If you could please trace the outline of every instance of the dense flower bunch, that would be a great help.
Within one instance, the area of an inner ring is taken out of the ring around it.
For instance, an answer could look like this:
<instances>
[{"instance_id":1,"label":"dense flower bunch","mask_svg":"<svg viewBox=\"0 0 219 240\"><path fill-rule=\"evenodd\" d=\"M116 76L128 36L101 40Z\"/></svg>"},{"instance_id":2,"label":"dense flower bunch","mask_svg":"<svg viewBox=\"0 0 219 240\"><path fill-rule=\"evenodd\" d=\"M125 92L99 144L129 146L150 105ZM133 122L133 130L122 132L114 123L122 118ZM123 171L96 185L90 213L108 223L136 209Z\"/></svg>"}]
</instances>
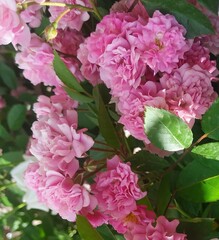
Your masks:
<instances>
[{"instance_id":1,"label":"dense flower bunch","mask_svg":"<svg viewBox=\"0 0 219 240\"><path fill-rule=\"evenodd\" d=\"M32 124L32 133L27 150L27 154L31 160L21 164L23 190L32 193L38 204L42 203L42 210L50 209L68 221L75 222L78 214L86 217L95 228L108 223L128 240L163 240L167 239L180 240L186 239L186 234L175 232L180 221L176 220L169 221L165 216L156 216L156 212L149 207L139 203L148 193L143 186L147 182L137 170L133 170L127 153L120 144L119 150L106 150L112 154L97 162L88 154L95 149L94 134L87 129L79 127L79 113L83 108L80 103L81 96L93 100L90 93L80 89L79 93L71 86L67 86L57 73L53 63L55 58L54 51L58 52L60 59L74 76L77 84L89 82L88 90L99 84L104 84L110 91L111 103L115 104L116 113L112 114L130 135L143 143L141 147L162 156L170 153L157 148L151 142L144 129L144 113L148 106L166 110L180 118L189 128L193 127L196 119L200 119L210 107L218 96L212 84L217 78L216 61L212 59L210 54L218 55L219 19L194 1L194 5L208 16L217 33L188 39L186 28L176 20L175 16L156 10L150 17L141 1L131 1L121 0L112 6L109 13L101 19L95 1L83 0L53 0L49 1L39 0L32 1L10 0L12 1L0 0L0 45L12 43L17 51L15 59L17 65L23 72L24 77L34 85L42 84L52 91L41 94L33 107L37 119ZM36 34L33 29L41 26L42 16L45 12L50 15L49 19L50 23L44 31L45 38ZM99 22L90 30L85 24L91 18L89 12L95 13ZM0 109L5 107L5 100L0 95ZM73 100L65 91L76 95L79 101ZM12 176L18 181L16 169ZM89 29L89 34L84 30ZM14 97L18 94L14 91Z\"/></svg>"}]
</instances>

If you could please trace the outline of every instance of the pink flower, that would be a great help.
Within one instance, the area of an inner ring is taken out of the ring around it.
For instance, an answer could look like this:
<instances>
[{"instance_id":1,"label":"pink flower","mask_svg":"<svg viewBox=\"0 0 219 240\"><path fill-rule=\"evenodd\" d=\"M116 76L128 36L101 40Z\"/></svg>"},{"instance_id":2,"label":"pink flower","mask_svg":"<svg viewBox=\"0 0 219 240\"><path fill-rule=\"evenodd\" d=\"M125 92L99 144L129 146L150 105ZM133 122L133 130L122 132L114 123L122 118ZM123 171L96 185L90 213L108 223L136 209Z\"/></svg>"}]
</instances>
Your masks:
<instances>
[{"instance_id":1,"label":"pink flower","mask_svg":"<svg viewBox=\"0 0 219 240\"><path fill-rule=\"evenodd\" d=\"M141 205L137 205L136 209L132 211L132 212L125 216L116 218L111 218L110 217L109 222L118 233L124 234L124 235L127 240L140 239L144 239L143 236L145 235L146 231L146 227L149 223L153 223L155 219L155 213L146 209L146 206ZM142 237L140 238L136 238L140 236Z\"/></svg>"},{"instance_id":2,"label":"pink flower","mask_svg":"<svg viewBox=\"0 0 219 240\"><path fill-rule=\"evenodd\" d=\"M62 85L61 81L57 76L53 68L53 61L54 57L53 50L49 44L45 42L39 37L35 34L32 34L31 42L29 47L20 52L16 54L15 60L19 68L24 70L23 73L24 77L31 81L32 85L36 85L42 82L45 85L53 86L57 86ZM69 69L78 80L84 80L79 70L79 62L75 58L71 58L67 57L65 58L61 56L62 59L65 63Z\"/></svg>"},{"instance_id":3,"label":"pink flower","mask_svg":"<svg viewBox=\"0 0 219 240\"><path fill-rule=\"evenodd\" d=\"M137 175L131 171L130 165L120 162L119 156L115 156L110 160L108 160L107 165L107 172L98 173L95 179L94 178L95 183L92 187L93 192L95 197L97 198L99 210L103 212L105 216L107 214L113 217L119 217L126 216L136 208L136 201L144 197L147 193L142 192L137 183L138 179Z\"/></svg>"},{"instance_id":4,"label":"pink flower","mask_svg":"<svg viewBox=\"0 0 219 240\"><path fill-rule=\"evenodd\" d=\"M46 171L40 170L39 165L35 164L30 164L25 173L25 181L28 187L35 190L37 194L39 200L52 210L60 215L63 219L67 219L69 221L76 221L76 214L79 214L82 209L91 206L94 208L96 207L96 201L94 197L90 195L90 193L84 187L74 183L70 177L66 177L59 173L54 171Z\"/></svg>"},{"instance_id":5,"label":"pink flower","mask_svg":"<svg viewBox=\"0 0 219 240\"><path fill-rule=\"evenodd\" d=\"M181 66L185 63L187 63L191 66L198 65L203 69L208 71L210 73L216 75L218 75L218 71L216 67L216 61L211 60L210 57L210 52L208 48L204 47L199 38L198 38L196 39L195 39L189 51L185 52L184 57L184 59L180 61L179 66Z\"/></svg>"},{"instance_id":6,"label":"pink flower","mask_svg":"<svg viewBox=\"0 0 219 240\"><path fill-rule=\"evenodd\" d=\"M41 11L41 7L38 3L43 2L41 1L34 1L38 4L34 4L30 5L26 8L20 12L20 16L22 20L26 23L28 23L30 27L35 28L40 26L42 17ZM24 4L24 6L27 2L27 0L16 0L17 3Z\"/></svg>"},{"instance_id":7,"label":"pink flower","mask_svg":"<svg viewBox=\"0 0 219 240\"><path fill-rule=\"evenodd\" d=\"M85 78L86 79L94 86L102 82L100 78L99 70L99 66L97 64L91 63L88 59L89 52L87 48L86 41L85 39L85 43L80 44L80 45L77 56L80 61L82 64L80 69L82 74Z\"/></svg>"},{"instance_id":8,"label":"pink flower","mask_svg":"<svg viewBox=\"0 0 219 240\"><path fill-rule=\"evenodd\" d=\"M46 175L45 184L44 189L40 189L42 198L48 207L59 214L63 219L67 219L69 221L76 221L76 215L84 208L89 206L95 200L83 186L74 183L71 178L65 177L59 173L53 171L49 171Z\"/></svg>"},{"instance_id":9,"label":"pink flower","mask_svg":"<svg viewBox=\"0 0 219 240\"><path fill-rule=\"evenodd\" d=\"M79 167L79 161L75 158L82 158L86 156L86 152L90 149L93 144L92 138L85 134L86 129L77 130L77 112L73 108L74 101L69 100L65 101L67 96L55 96L50 99L44 96L40 96L38 105L37 103L34 108L37 114L38 120L32 124L33 138L31 142L30 152L39 160L42 167L47 170L52 170L64 172L71 177L75 174Z\"/></svg>"},{"instance_id":10,"label":"pink flower","mask_svg":"<svg viewBox=\"0 0 219 240\"><path fill-rule=\"evenodd\" d=\"M41 38L34 34L32 34L31 42L30 43L29 47L25 49L21 52L17 53L16 56L15 60L18 65L19 68L24 70L23 73L24 77L31 81L32 84L36 85L42 82L46 85L54 86L58 86L62 83L56 75L54 70L52 66L52 64L54 57L52 49L49 44L45 43Z\"/></svg>"},{"instance_id":11,"label":"pink flower","mask_svg":"<svg viewBox=\"0 0 219 240\"><path fill-rule=\"evenodd\" d=\"M81 11L76 9L72 9L71 11L62 17L58 24L58 28L60 28L64 29L68 27L72 29L76 29L76 30L80 31L83 24L83 22L87 21L89 18L89 14L85 11ZM55 7L53 6L49 8L49 11L51 15L50 20L50 22L54 22L59 15L66 10L66 8L60 7ZM50 2L58 2L70 4L78 4L84 6L89 7L88 1L86 0L53 0Z\"/></svg>"},{"instance_id":12,"label":"pink flower","mask_svg":"<svg viewBox=\"0 0 219 240\"><path fill-rule=\"evenodd\" d=\"M76 56L77 55L77 51L79 47L79 46L82 42L83 44L84 38L81 32L67 28L64 30L60 29L58 30L58 34L55 39L52 40L53 48L54 48L58 51L65 54L70 55Z\"/></svg>"},{"instance_id":13,"label":"pink flower","mask_svg":"<svg viewBox=\"0 0 219 240\"><path fill-rule=\"evenodd\" d=\"M44 175L45 173L40 168L39 162L34 162L29 164L24 174L25 183L28 188L37 191L42 187L43 187L43 178L45 177Z\"/></svg>"},{"instance_id":14,"label":"pink flower","mask_svg":"<svg viewBox=\"0 0 219 240\"><path fill-rule=\"evenodd\" d=\"M185 52L188 51L189 47L184 37L186 32L185 28L176 21L175 17L168 14L164 15L158 11L155 11L152 18L149 18L149 20L143 31L142 43L144 44L145 51L143 57L145 61L156 74L158 71L170 73L173 69L177 67L177 64L181 58L182 59Z\"/></svg>"},{"instance_id":15,"label":"pink flower","mask_svg":"<svg viewBox=\"0 0 219 240\"><path fill-rule=\"evenodd\" d=\"M134 3L134 0L129 1L125 0L121 0L114 3L110 10L110 13L121 12L128 12L133 16L140 19L138 20L142 22L142 23L146 23L148 20L149 16L145 8L141 2L139 1L137 2L131 12L130 9L131 8L133 3Z\"/></svg>"},{"instance_id":16,"label":"pink flower","mask_svg":"<svg viewBox=\"0 0 219 240\"><path fill-rule=\"evenodd\" d=\"M0 37L1 35L0 41L0 45L8 45L6 44L12 43L15 48L17 44L22 45L20 46L25 47L29 45L30 39L30 32L27 26L20 18L17 14L17 9L15 0L9 0L11 1L4 0L0 0Z\"/></svg>"},{"instance_id":17,"label":"pink flower","mask_svg":"<svg viewBox=\"0 0 219 240\"><path fill-rule=\"evenodd\" d=\"M38 99L37 103L34 104L33 109L36 114L38 119L43 116L49 116L49 115L54 113L58 115L60 117L62 117L67 114L67 111L72 110L78 106L78 102L73 100L63 91L63 93L54 95L49 98L49 97L42 95L39 96ZM75 122L77 121L76 114L75 116Z\"/></svg>"},{"instance_id":18,"label":"pink flower","mask_svg":"<svg viewBox=\"0 0 219 240\"><path fill-rule=\"evenodd\" d=\"M146 227L146 231L145 238L143 239L151 240L155 240L153 239L160 240L170 240L168 239L175 240L186 240L186 234L176 233L176 228L179 223L179 221L178 220L174 220L171 222L170 222L163 216L159 216L156 222L156 226L154 227L151 223Z\"/></svg>"},{"instance_id":19,"label":"pink flower","mask_svg":"<svg viewBox=\"0 0 219 240\"><path fill-rule=\"evenodd\" d=\"M192 66L192 67L187 64L183 64L180 68L175 70L170 74L164 74L162 78L160 79L161 85L166 96L165 99L169 107L169 110L176 114L186 122L192 127L195 119L201 119L202 115L206 112L213 102L216 99L217 95L213 88L211 84L211 74L207 71L202 69L197 65Z\"/></svg>"},{"instance_id":20,"label":"pink flower","mask_svg":"<svg viewBox=\"0 0 219 240\"><path fill-rule=\"evenodd\" d=\"M144 122L143 118L144 118L145 106L151 106L165 109L169 109L164 98L165 96L161 90L162 90L160 83L152 81L148 81L144 84L140 85L137 89L132 89L129 94L130 95L125 95L118 100L117 105L118 110L121 116L119 120L125 127L125 129L129 131L131 135L138 139L147 142L145 143L150 143L145 134L144 129Z\"/></svg>"}]
</instances>

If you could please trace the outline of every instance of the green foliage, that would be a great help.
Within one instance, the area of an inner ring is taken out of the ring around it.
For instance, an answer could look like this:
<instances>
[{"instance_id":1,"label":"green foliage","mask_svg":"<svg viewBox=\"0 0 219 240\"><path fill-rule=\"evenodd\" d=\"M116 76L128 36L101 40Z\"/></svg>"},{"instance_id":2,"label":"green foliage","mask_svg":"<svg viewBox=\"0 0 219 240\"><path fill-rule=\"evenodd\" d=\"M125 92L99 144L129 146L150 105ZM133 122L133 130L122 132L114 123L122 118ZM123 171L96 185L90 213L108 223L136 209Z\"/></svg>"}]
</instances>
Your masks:
<instances>
[{"instance_id":1,"label":"green foliage","mask_svg":"<svg viewBox=\"0 0 219 240\"><path fill-rule=\"evenodd\" d=\"M219 98L218 98L207 111L203 117L202 120L201 125L202 123L202 129L207 135L208 133L208 137L215 140L219 140L219 113L218 115L219 109Z\"/></svg>"},{"instance_id":2,"label":"green foliage","mask_svg":"<svg viewBox=\"0 0 219 240\"><path fill-rule=\"evenodd\" d=\"M7 120L9 128L13 131L19 130L23 124L25 120L26 114L26 107L24 105L20 104L15 104L10 110L7 117Z\"/></svg>"},{"instance_id":3,"label":"green foliage","mask_svg":"<svg viewBox=\"0 0 219 240\"><path fill-rule=\"evenodd\" d=\"M4 63L0 63L0 77L6 86L10 88L11 89L15 89L17 86L17 78L15 73L14 70Z\"/></svg>"},{"instance_id":4,"label":"green foliage","mask_svg":"<svg viewBox=\"0 0 219 240\"><path fill-rule=\"evenodd\" d=\"M81 237L85 240L104 240L101 236L96 229L93 228L91 224L90 224L86 218L78 214L76 222L78 231Z\"/></svg>"},{"instance_id":5,"label":"green foliage","mask_svg":"<svg viewBox=\"0 0 219 240\"><path fill-rule=\"evenodd\" d=\"M217 0L198 0L199 4L200 3L211 11L217 15L218 15L219 3L219 1Z\"/></svg>"},{"instance_id":6,"label":"green foliage","mask_svg":"<svg viewBox=\"0 0 219 240\"><path fill-rule=\"evenodd\" d=\"M179 22L180 23L186 28L187 32L187 36L188 38L192 38L205 34L210 34L214 33L213 27L212 27L211 23L207 17L196 8L185 0L155 0L157 1L151 0L142 0L143 3L146 7L149 12L153 12L158 9L162 12L167 13L174 15Z\"/></svg>"},{"instance_id":7,"label":"green foliage","mask_svg":"<svg viewBox=\"0 0 219 240\"><path fill-rule=\"evenodd\" d=\"M152 143L159 148L164 150L171 151L178 151L187 148L191 145L193 139L192 132L186 123L178 117L171 113L162 109L158 109L151 107L147 107L145 113L144 122L145 132Z\"/></svg>"}]
</instances>

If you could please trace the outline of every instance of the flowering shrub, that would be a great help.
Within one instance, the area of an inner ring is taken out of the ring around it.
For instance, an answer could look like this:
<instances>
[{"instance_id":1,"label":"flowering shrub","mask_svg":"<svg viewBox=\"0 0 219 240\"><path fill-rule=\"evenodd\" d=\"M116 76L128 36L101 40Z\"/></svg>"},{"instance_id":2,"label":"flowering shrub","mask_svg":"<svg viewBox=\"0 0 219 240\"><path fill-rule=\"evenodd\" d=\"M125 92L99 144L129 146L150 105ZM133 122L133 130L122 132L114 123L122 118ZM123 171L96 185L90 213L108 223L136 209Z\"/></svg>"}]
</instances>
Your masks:
<instances>
[{"instance_id":1,"label":"flowering shrub","mask_svg":"<svg viewBox=\"0 0 219 240\"><path fill-rule=\"evenodd\" d=\"M157 240L218 239L219 177L219 100L218 55L219 51L218 38L219 33L218 0L167 0L122 0L118 1L86 0L0 0L0 141L0 227L4 239L62 239L109 240L114 239L137 240Z\"/></svg>"}]
</instances>

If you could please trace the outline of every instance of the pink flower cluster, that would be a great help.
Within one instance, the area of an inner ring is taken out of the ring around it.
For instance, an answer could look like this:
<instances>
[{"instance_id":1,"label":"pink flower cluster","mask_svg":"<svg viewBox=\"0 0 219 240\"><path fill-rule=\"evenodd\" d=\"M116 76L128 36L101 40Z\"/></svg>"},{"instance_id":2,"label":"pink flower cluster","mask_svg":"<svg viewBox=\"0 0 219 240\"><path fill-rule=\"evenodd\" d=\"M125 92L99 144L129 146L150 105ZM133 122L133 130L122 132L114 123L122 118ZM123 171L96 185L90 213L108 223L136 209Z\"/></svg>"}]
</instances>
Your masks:
<instances>
[{"instance_id":1,"label":"pink flower cluster","mask_svg":"<svg viewBox=\"0 0 219 240\"><path fill-rule=\"evenodd\" d=\"M81 28L83 24L83 22L87 21L89 19L89 15L86 11L82 11L75 9L73 9L65 15L63 17L59 22L58 24L58 28L64 29L67 28L75 29L79 31ZM60 14L66 10L66 8L55 6L51 6L49 9L50 15L51 13L50 21L53 22L60 16ZM87 0L51 0L51 2L57 2L69 4L77 4L82 6L89 7L89 1Z\"/></svg>"},{"instance_id":2,"label":"pink flower cluster","mask_svg":"<svg viewBox=\"0 0 219 240\"><path fill-rule=\"evenodd\" d=\"M17 45L17 44L23 46L21 47L25 47L28 46L30 39L30 31L26 24L25 23L17 13L17 9L16 2L15 0L6 1L8 0L0 0L0 37L1 35L0 41L0 45L6 45L10 43L12 43L16 49Z\"/></svg>"},{"instance_id":3,"label":"pink flower cluster","mask_svg":"<svg viewBox=\"0 0 219 240\"><path fill-rule=\"evenodd\" d=\"M53 68L53 64L54 56L52 47L42 39L35 34L32 34L31 37L30 45L22 51L17 53L15 60L19 68L24 70L23 73L24 77L31 81L32 85L36 85L42 82L45 85L54 86L58 86L62 85L61 81L56 74ZM70 53L75 53L78 45L82 38L82 36L74 32L70 35L77 37L69 39L66 34L63 34L61 38L58 34L58 40L54 41L55 47L62 52L66 51L65 43L68 41L68 46L72 45L70 49L69 48ZM83 79L79 69L79 64L77 59L73 57L67 57L61 56L62 59L76 78L79 80Z\"/></svg>"},{"instance_id":4,"label":"pink flower cluster","mask_svg":"<svg viewBox=\"0 0 219 240\"><path fill-rule=\"evenodd\" d=\"M90 213L86 215L89 220L95 227L103 223L111 224L118 233L124 234L126 240L137 240L154 239L155 235L157 240L169 239L165 237L171 237L171 239L184 240L186 236L183 234L176 233L176 226L180 223L176 220L170 222L164 217L159 217L156 223L156 217L154 212L146 209L146 206L141 205L137 205L136 201L144 197L146 193L141 191L138 185L138 177L131 169L129 164L122 163L120 157L116 156L107 161L107 170L104 172L98 173L94 180L96 182L91 186L92 192L98 201L98 208L92 214ZM156 224L156 227L152 227Z\"/></svg>"},{"instance_id":5,"label":"pink flower cluster","mask_svg":"<svg viewBox=\"0 0 219 240\"><path fill-rule=\"evenodd\" d=\"M92 147L93 143L92 138L85 134L86 129L77 130L77 113L74 107L77 107L78 103L72 100L60 90L56 90L56 95L52 96L53 97L40 96L37 103L34 106L34 110L37 116L37 121L33 123L32 129L33 135L29 151L37 158L38 162L30 165L26 171L25 176L26 185L37 192L38 199L55 212L59 213L61 217L70 221L75 221L77 213L91 205L93 209L96 206L94 198L84 186L75 182L79 168L79 159L86 157L86 152Z\"/></svg>"},{"instance_id":6,"label":"pink flower cluster","mask_svg":"<svg viewBox=\"0 0 219 240\"><path fill-rule=\"evenodd\" d=\"M209 49L205 47L200 39L195 39L187 40L185 37L186 31L184 27L178 23L172 15L167 14L165 15L156 10L150 19L146 12L144 16L138 11L126 12L128 8L126 1L122 1L113 6L111 13L103 18L101 22L96 26L96 31L91 34L80 47L78 51L78 57L82 64L81 70L83 75L94 85L102 81L109 88L112 95L112 102L115 102L118 112L121 116L119 122L123 124L128 131L136 138L144 141L146 145L151 144L144 132L143 121L144 113L146 106L152 106L168 110L180 117L192 128L196 118L200 120L202 116L217 97L217 95L212 86L212 81L217 74L215 61L210 60L210 53Z\"/></svg>"}]
</instances>

